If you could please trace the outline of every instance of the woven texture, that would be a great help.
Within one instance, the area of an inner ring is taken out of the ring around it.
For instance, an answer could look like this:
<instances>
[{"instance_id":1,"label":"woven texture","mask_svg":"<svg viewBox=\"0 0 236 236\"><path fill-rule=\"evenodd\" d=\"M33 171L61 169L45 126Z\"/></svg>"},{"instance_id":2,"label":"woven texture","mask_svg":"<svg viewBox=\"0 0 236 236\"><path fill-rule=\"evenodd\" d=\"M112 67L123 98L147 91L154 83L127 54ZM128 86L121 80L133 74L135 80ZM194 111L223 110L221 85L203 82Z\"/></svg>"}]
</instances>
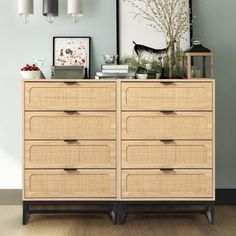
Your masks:
<instances>
[{"instance_id":1,"label":"woven texture","mask_svg":"<svg viewBox=\"0 0 236 236\"><path fill-rule=\"evenodd\" d=\"M99 143L101 142L90 141L92 142L80 142L77 144L67 144L63 142L38 142L34 143L32 142L26 145L26 167L35 168L56 168L63 167L94 168L115 168L115 142L111 142L105 143L106 142Z\"/></svg>"},{"instance_id":2,"label":"woven texture","mask_svg":"<svg viewBox=\"0 0 236 236\"><path fill-rule=\"evenodd\" d=\"M63 139L70 138L93 139L115 139L115 113L88 113L84 112L77 115L66 115L62 113L28 113L28 116L26 116L26 127L29 126L26 130L26 137L29 138L38 139L42 138L47 139Z\"/></svg>"},{"instance_id":3,"label":"woven texture","mask_svg":"<svg viewBox=\"0 0 236 236\"><path fill-rule=\"evenodd\" d=\"M32 171L28 174L26 170L26 172L28 175L28 186L26 196L37 197L100 197L115 197L115 171L100 171L100 173L97 171L87 171L67 174L62 172L62 173L50 171L41 173L36 171L34 172Z\"/></svg>"},{"instance_id":4,"label":"woven texture","mask_svg":"<svg viewBox=\"0 0 236 236\"><path fill-rule=\"evenodd\" d=\"M193 170L188 172L184 171L177 171L174 173L158 173L158 171L143 172L141 171L138 173L130 171L123 174L123 190L122 195L125 197L177 197L212 197L212 176L211 171L207 171L198 172L197 170Z\"/></svg>"},{"instance_id":5,"label":"woven texture","mask_svg":"<svg viewBox=\"0 0 236 236\"><path fill-rule=\"evenodd\" d=\"M61 83L54 83L50 84L40 83L35 84L26 84L25 101L25 108L28 109L53 110L58 109L95 110L104 110L115 109L115 83L105 83L101 84L93 83L83 83L76 85L68 85Z\"/></svg>"},{"instance_id":6,"label":"woven texture","mask_svg":"<svg viewBox=\"0 0 236 236\"><path fill-rule=\"evenodd\" d=\"M164 109L181 110L212 110L212 84L200 83L191 84L185 83L176 83L172 85L164 85L160 83L141 83L137 84L129 83L123 85L122 95L123 95L122 105L122 109L125 110L133 109L136 110L160 110Z\"/></svg>"},{"instance_id":7,"label":"woven texture","mask_svg":"<svg viewBox=\"0 0 236 236\"><path fill-rule=\"evenodd\" d=\"M123 130L122 137L125 139L161 139L165 138L182 139L212 139L212 115L209 113L193 114L195 113L176 113L173 115L165 115L156 113L150 113L123 113Z\"/></svg>"},{"instance_id":8,"label":"woven texture","mask_svg":"<svg viewBox=\"0 0 236 236\"><path fill-rule=\"evenodd\" d=\"M172 167L185 168L212 168L212 147L211 142L199 143L195 142L196 144L185 142L182 144L177 143L169 144L164 144L160 142L155 143L151 142L135 142L130 144L127 141L124 145L123 156L123 167L150 168Z\"/></svg>"}]
</instances>

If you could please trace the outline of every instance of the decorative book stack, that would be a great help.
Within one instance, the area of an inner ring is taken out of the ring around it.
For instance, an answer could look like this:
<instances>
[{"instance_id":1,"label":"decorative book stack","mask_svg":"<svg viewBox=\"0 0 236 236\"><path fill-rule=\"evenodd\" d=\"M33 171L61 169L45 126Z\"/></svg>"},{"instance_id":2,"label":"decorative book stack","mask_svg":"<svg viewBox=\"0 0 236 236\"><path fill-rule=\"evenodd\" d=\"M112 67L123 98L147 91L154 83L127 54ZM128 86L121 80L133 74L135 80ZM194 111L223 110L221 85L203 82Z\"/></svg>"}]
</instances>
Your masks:
<instances>
[{"instance_id":1,"label":"decorative book stack","mask_svg":"<svg viewBox=\"0 0 236 236\"><path fill-rule=\"evenodd\" d=\"M125 78L134 78L135 74L134 73L130 73L129 70L128 65L121 65L109 64L105 64L101 66L102 72L98 72L97 71L95 79L108 78L106 79L120 78L124 79Z\"/></svg>"}]
</instances>

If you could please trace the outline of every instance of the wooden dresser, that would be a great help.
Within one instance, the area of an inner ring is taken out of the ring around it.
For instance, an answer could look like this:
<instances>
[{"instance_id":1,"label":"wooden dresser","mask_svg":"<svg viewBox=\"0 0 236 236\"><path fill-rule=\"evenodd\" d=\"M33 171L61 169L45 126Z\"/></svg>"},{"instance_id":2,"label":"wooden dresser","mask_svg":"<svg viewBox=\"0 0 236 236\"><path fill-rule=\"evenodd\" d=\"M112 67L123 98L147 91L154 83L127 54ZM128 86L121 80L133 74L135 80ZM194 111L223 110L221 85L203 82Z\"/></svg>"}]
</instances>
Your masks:
<instances>
[{"instance_id":1,"label":"wooden dresser","mask_svg":"<svg viewBox=\"0 0 236 236\"><path fill-rule=\"evenodd\" d=\"M210 222L213 223L213 205L215 198L215 113L214 97L215 85L214 80L49 80L27 80L23 82L24 96L24 153L23 224L27 223L29 214L33 213L29 206L36 203L65 202L108 202L114 205L111 210L117 222L123 221L126 213L124 205L135 202L160 202L203 203L206 207L206 214Z\"/></svg>"}]
</instances>

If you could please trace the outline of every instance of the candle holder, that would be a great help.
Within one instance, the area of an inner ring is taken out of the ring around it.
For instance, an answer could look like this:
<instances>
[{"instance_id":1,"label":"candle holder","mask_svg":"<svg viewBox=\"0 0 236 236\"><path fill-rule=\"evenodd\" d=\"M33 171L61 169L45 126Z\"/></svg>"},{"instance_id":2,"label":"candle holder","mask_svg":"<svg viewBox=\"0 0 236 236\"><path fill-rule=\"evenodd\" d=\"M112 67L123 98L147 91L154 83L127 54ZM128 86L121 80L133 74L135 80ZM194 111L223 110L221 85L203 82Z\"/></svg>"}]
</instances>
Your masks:
<instances>
[{"instance_id":1,"label":"candle holder","mask_svg":"<svg viewBox=\"0 0 236 236\"><path fill-rule=\"evenodd\" d=\"M194 41L192 47L186 51L184 53L183 60L182 75L183 79L192 79L196 78L201 79L212 79L214 78L213 63L213 55L209 49L201 45L200 41Z\"/></svg>"}]
</instances>

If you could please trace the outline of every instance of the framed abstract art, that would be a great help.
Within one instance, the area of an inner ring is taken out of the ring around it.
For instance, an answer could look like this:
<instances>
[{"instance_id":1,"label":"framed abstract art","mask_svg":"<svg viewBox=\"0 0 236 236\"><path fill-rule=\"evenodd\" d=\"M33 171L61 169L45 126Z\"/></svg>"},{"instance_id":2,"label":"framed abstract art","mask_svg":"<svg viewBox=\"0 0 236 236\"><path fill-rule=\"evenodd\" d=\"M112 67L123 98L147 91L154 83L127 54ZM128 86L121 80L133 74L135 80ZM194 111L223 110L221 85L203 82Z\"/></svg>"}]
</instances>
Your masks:
<instances>
[{"instance_id":1,"label":"framed abstract art","mask_svg":"<svg viewBox=\"0 0 236 236\"><path fill-rule=\"evenodd\" d=\"M91 41L90 37L53 37L53 66L84 66L84 68L87 68L88 74L90 77L90 41Z\"/></svg>"}]
</instances>

